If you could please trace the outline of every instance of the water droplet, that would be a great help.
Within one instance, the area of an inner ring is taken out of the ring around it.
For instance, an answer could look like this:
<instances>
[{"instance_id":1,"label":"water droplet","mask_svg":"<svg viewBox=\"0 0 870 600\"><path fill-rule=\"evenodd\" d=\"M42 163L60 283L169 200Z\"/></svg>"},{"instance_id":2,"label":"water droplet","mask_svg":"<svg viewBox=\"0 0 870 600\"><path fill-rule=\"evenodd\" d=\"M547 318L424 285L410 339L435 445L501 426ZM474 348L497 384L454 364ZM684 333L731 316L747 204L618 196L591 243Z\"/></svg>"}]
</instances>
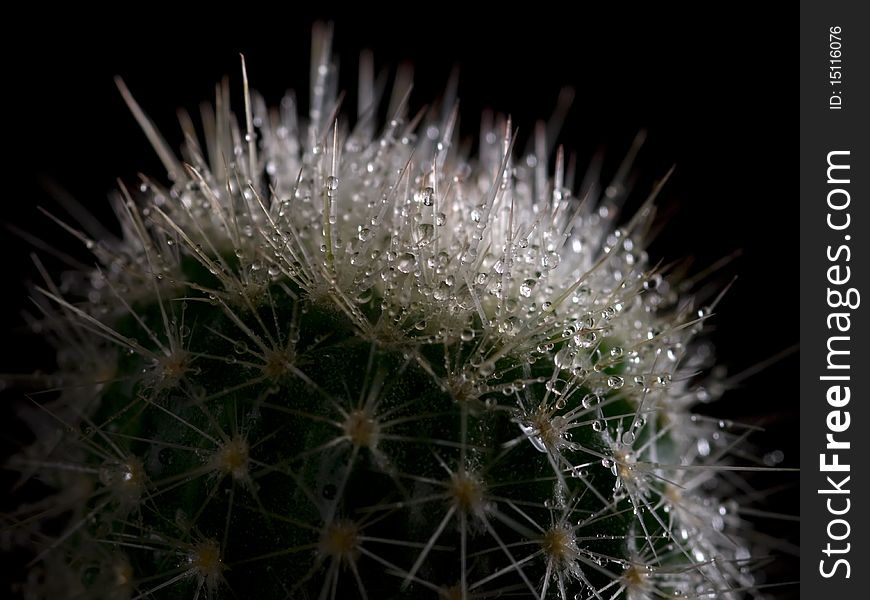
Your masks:
<instances>
[{"instance_id":1,"label":"water droplet","mask_svg":"<svg viewBox=\"0 0 870 600\"><path fill-rule=\"evenodd\" d=\"M474 330L470 329L463 329L460 335L460 339L467 342L473 340L475 336Z\"/></svg>"},{"instance_id":2,"label":"water droplet","mask_svg":"<svg viewBox=\"0 0 870 600\"><path fill-rule=\"evenodd\" d=\"M661 283L662 279L661 275L657 274L644 281L643 286L645 290L653 290L657 288Z\"/></svg>"},{"instance_id":3,"label":"water droplet","mask_svg":"<svg viewBox=\"0 0 870 600\"><path fill-rule=\"evenodd\" d=\"M426 187L421 190L418 195L419 200L426 206L432 206L434 203L434 189L431 187Z\"/></svg>"},{"instance_id":4,"label":"water droplet","mask_svg":"<svg viewBox=\"0 0 870 600\"><path fill-rule=\"evenodd\" d=\"M522 322L519 318L515 316L511 316L506 319L498 325L498 332L510 335L514 335L518 332L521 327Z\"/></svg>"},{"instance_id":5,"label":"water droplet","mask_svg":"<svg viewBox=\"0 0 870 600\"><path fill-rule=\"evenodd\" d=\"M587 332L574 336L573 340L575 344L583 348L591 348L596 342L598 338L598 334L594 331L585 331Z\"/></svg>"},{"instance_id":6,"label":"water droplet","mask_svg":"<svg viewBox=\"0 0 870 600\"><path fill-rule=\"evenodd\" d=\"M397 266L398 270L404 273L409 273L415 268L416 264L416 255L407 252L398 257Z\"/></svg>"},{"instance_id":7,"label":"water droplet","mask_svg":"<svg viewBox=\"0 0 870 600\"><path fill-rule=\"evenodd\" d=\"M532 289L533 289L537 280L529 278L524 280L519 289L520 295L527 298L531 296Z\"/></svg>"},{"instance_id":8,"label":"water droplet","mask_svg":"<svg viewBox=\"0 0 870 600\"><path fill-rule=\"evenodd\" d=\"M624 383L624 378L617 376L612 376L607 379L607 385L612 389L618 389L622 387Z\"/></svg>"},{"instance_id":9,"label":"water droplet","mask_svg":"<svg viewBox=\"0 0 870 600\"><path fill-rule=\"evenodd\" d=\"M592 429L597 432L601 432L604 428L604 426L603 421L599 420L596 420L592 422Z\"/></svg>"},{"instance_id":10,"label":"water droplet","mask_svg":"<svg viewBox=\"0 0 870 600\"><path fill-rule=\"evenodd\" d=\"M543 268L547 270L554 269L559 263L561 258L559 254L555 252L551 251L544 254L541 258L541 264Z\"/></svg>"},{"instance_id":11,"label":"water droplet","mask_svg":"<svg viewBox=\"0 0 870 600\"><path fill-rule=\"evenodd\" d=\"M576 353L571 347L566 345L554 356L554 364L560 368L568 368L572 363L576 355Z\"/></svg>"},{"instance_id":12,"label":"water droplet","mask_svg":"<svg viewBox=\"0 0 870 600\"><path fill-rule=\"evenodd\" d=\"M537 430L533 427L520 423L519 426L521 430L527 437L532 444L534 448L540 452L544 453L548 452L541 438L537 434Z\"/></svg>"},{"instance_id":13,"label":"water droplet","mask_svg":"<svg viewBox=\"0 0 870 600\"><path fill-rule=\"evenodd\" d=\"M581 402L583 408L587 409L600 403L600 397L596 394L588 394L584 396Z\"/></svg>"},{"instance_id":14,"label":"water droplet","mask_svg":"<svg viewBox=\"0 0 870 600\"><path fill-rule=\"evenodd\" d=\"M564 380L558 379L550 381L546 381L545 388L550 391L555 395L559 396L563 394L567 384Z\"/></svg>"},{"instance_id":15,"label":"water droplet","mask_svg":"<svg viewBox=\"0 0 870 600\"><path fill-rule=\"evenodd\" d=\"M784 459L784 453L780 450L776 450L771 452L764 455L763 460L764 464L768 466L775 466L781 463Z\"/></svg>"},{"instance_id":16,"label":"water droplet","mask_svg":"<svg viewBox=\"0 0 870 600\"><path fill-rule=\"evenodd\" d=\"M478 372L481 376L485 377L489 377L494 373L495 369L495 364L490 361L486 361L479 366Z\"/></svg>"},{"instance_id":17,"label":"water droplet","mask_svg":"<svg viewBox=\"0 0 870 600\"><path fill-rule=\"evenodd\" d=\"M437 288L433 291L433 298L438 301L442 301L446 300L450 297L451 291L451 287L446 281L442 281Z\"/></svg>"},{"instance_id":18,"label":"water droplet","mask_svg":"<svg viewBox=\"0 0 870 600\"><path fill-rule=\"evenodd\" d=\"M420 245L428 244L432 240L434 232L434 226L429 223L425 223L417 226L417 238Z\"/></svg>"},{"instance_id":19,"label":"water droplet","mask_svg":"<svg viewBox=\"0 0 870 600\"><path fill-rule=\"evenodd\" d=\"M632 445L635 441L636 437L633 431L628 431L622 434L622 443L625 445Z\"/></svg>"}]
</instances>

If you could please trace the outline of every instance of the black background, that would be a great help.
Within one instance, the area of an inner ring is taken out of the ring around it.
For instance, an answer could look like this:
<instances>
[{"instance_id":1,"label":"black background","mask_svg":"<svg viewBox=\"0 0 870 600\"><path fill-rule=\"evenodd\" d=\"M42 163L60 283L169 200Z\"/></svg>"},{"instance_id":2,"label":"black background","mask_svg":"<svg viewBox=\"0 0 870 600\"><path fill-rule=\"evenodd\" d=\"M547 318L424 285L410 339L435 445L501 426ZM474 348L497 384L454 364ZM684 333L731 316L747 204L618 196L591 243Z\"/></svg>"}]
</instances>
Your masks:
<instances>
[{"instance_id":1,"label":"black background","mask_svg":"<svg viewBox=\"0 0 870 600\"><path fill-rule=\"evenodd\" d=\"M118 178L133 183L138 172L159 176L164 172L113 85L113 75L120 75L175 148L180 141L174 110L180 106L195 112L200 101L212 98L215 82L225 75L240 89L239 52L245 53L250 81L273 105L289 87L306 100L311 22L316 17L333 19L343 89L354 90L359 49L373 49L377 67L392 68L402 60L415 64L414 109L439 96L454 65L459 65L462 134L475 136L479 111L488 107L511 114L522 138L532 130L536 119L549 117L561 87L570 84L578 93L560 139L582 166L598 148L606 151L605 170L614 169L639 129L650 133L638 163L640 192L675 163L677 171L660 198L669 222L651 252L653 260L694 256L699 269L739 249L743 254L719 274L722 286L737 274L737 282L720 305L709 330L722 363L734 374L794 345L798 338L798 201L792 171L798 140L796 23L735 9L652 11L626 7L592 11L580 5L572 12L536 4L520 12L503 8L476 16L439 5L421 3L398 10L371 6L359 12L283 15L266 8L209 9L201 13L148 9L137 15L79 13L23 16L7 26L17 30L18 41L5 43L4 170L0 218L67 250L77 243L35 209L58 206L42 184L53 180L96 214L107 215L106 198ZM785 453L784 466L797 466L798 381L796 357L791 356L745 382L709 411L769 427L755 442ZM3 300L1 372L31 371L49 358L36 341L21 332L18 315L27 305L26 281L35 275L27 244L4 229L2 237ZM796 486L772 499L770 509L797 515ZM796 524L764 521L767 532L796 543ZM6 390L3 421L13 426L5 439L21 437L8 418L16 393ZM797 579L787 560L773 574L777 581ZM783 588L771 593L783 598L795 590Z\"/></svg>"}]
</instances>

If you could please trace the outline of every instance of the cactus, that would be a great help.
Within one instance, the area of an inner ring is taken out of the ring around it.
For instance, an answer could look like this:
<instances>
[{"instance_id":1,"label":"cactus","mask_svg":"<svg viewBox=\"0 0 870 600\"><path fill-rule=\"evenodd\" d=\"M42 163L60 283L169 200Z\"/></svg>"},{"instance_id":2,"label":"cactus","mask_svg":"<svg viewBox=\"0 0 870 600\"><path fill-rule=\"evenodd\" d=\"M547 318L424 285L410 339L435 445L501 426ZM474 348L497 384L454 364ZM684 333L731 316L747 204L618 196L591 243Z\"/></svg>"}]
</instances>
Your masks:
<instances>
[{"instance_id":1,"label":"cactus","mask_svg":"<svg viewBox=\"0 0 870 600\"><path fill-rule=\"evenodd\" d=\"M314 39L311 106L303 123L290 96L274 111L245 85L241 123L230 112L228 88L220 87L215 107L203 110L203 137L184 119L187 144L177 157L120 81L121 93L167 169L169 185L145 178L137 189L122 188L113 205L122 225L120 237L97 239L71 225L63 225L92 250L99 267L72 275L62 290L47 274L39 290L40 326L58 348L57 398L40 403L36 444L12 460L16 469L53 489L42 502L22 508L13 527L36 550L26 593L39 598L479 598L514 597L574 599L737 598L754 585L745 528L728 496L734 481L721 477L741 427L692 413L693 406L722 390L701 376L712 360L694 344L717 299L702 304L671 268L654 266L644 250L661 181L633 217L620 221L628 163L609 187L574 190L561 150L552 158L541 127L531 153L518 157L509 118L484 123L475 158L457 146L454 100L412 117L400 82L385 127L377 127L372 81L361 81L361 98L369 98L352 126L338 116L328 31L319 31Z\"/></svg>"}]
</instances>

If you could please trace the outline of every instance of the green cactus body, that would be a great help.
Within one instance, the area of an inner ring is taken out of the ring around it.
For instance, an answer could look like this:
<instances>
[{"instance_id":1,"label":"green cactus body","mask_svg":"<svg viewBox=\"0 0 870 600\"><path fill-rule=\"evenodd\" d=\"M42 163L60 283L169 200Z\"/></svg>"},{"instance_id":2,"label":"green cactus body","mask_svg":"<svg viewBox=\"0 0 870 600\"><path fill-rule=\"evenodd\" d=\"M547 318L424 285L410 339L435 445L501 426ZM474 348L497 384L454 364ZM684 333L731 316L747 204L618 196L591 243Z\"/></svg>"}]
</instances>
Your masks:
<instances>
[{"instance_id":1,"label":"green cactus body","mask_svg":"<svg viewBox=\"0 0 870 600\"><path fill-rule=\"evenodd\" d=\"M167 168L172 186L145 181L135 199L126 191L117 201L124 239L89 241L102 267L79 286L86 299L66 298L48 281L43 292L46 323L58 333L64 392L46 407L63 426L37 474L59 490L57 506L69 517L61 532L46 542L31 521L41 563L30 579L33 596L95 598L584 598L735 597L751 583L737 517L721 499L729 488L708 465L721 464L734 434L689 413L703 391L689 375L707 364L689 348L707 315L648 263L642 244L654 210L649 202L622 229L613 227L624 188L617 180L599 200L594 189L580 190L581 202L568 190L561 153L551 178L543 138L530 156L515 159L509 121L484 126L478 160L456 153L452 99L417 123L397 104L394 119L377 135L368 111L350 129L329 118L335 106L327 36L316 35L313 104L306 127L300 127L290 102L270 113L258 97L247 94L245 126L235 125L222 89L215 111L205 113L206 146L192 133L181 161L164 144L123 86L124 94Z\"/></svg>"},{"instance_id":2,"label":"green cactus body","mask_svg":"<svg viewBox=\"0 0 870 600\"><path fill-rule=\"evenodd\" d=\"M107 436L127 460L95 462L112 501L98 512L108 517L101 535L175 540L194 566L199 552L216 552L221 562L214 575L261 597L283 597L291 589L312 594L338 571L381 571L388 564L396 565L394 577L380 575L363 585L371 597L391 597L403 584L400 565L416 553L423 557L408 574L408 598L426 594L416 577L439 584L446 593L468 579L496 572L534 553L542 558L524 569L526 580L539 582L550 558L553 567L570 572L586 559L624 554L623 532L631 528L631 505L626 499L601 515L601 498L611 498L615 477L599 459L573 473L568 470L581 452L573 450L564 464L555 463L545 448L569 443L606 455L609 451L591 423L624 420L630 404L615 395L601 399L582 386L557 396L545 386L554 373L551 361L530 364L512 356L500 360L491 376L506 386L520 386L535 406L550 408L527 418L525 434L517 408L503 401L514 393L450 390L445 363L472 355L476 338L425 348L366 340L331 303L316 303L283 282L269 286L268 301L246 310L214 302L187 302L171 319L188 334L178 339L182 360L151 362L135 351L119 364L118 382L107 386L94 421L105 425L85 438L110 453ZM167 569L165 552L149 547L126 551L135 571L158 575ZM150 305L117 329L129 337L161 328L163 312ZM166 596L187 598L203 581L193 573ZM583 520L584 554L570 540L578 535L562 513L569 507L572 518ZM565 436L551 423L557 414L574 414L578 425ZM124 505L140 507L131 522L116 518ZM498 587L523 584L523 577L505 576ZM465 558L457 561L455 553L465 535ZM158 354L160 346L153 342L145 347ZM588 576L602 585L600 572Z\"/></svg>"}]
</instances>

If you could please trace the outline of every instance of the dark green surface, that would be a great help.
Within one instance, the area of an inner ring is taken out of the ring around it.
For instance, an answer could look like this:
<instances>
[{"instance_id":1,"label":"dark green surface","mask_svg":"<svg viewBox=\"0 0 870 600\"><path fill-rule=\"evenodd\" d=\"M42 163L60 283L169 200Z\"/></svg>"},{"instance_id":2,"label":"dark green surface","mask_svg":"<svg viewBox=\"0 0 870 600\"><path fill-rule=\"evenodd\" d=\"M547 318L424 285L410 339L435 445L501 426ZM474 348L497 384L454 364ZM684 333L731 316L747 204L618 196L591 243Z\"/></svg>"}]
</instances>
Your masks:
<instances>
[{"instance_id":1,"label":"dark green surface","mask_svg":"<svg viewBox=\"0 0 870 600\"><path fill-rule=\"evenodd\" d=\"M189 362L182 378L161 380L162 370L133 352L119 358L119 381L106 388L95 421L105 433L90 433L91 442L104 447L108 437L124 454L141 459L150 482L138 505L127 510L113 502L99 512L99 538L134 543L123 546L143 593L191 566L188 557L206 539L220 544L226 584L217 587L219 597L319 598L332 561L318 546L327 523L352 519L365 537L393 540L398 544L364 541L361 546L407 572L455 500L447 492L451 471L472 470L484 487L483 515L467 514L467 581L472 582L511 564L483 520L520 560L542 548L534 527L508 506L509 499L545 530L562 514L554 495L555 472L547 456L523 438L509 449L504 446L522 434L516 422L517 396L493 392L478 398L457 401L403 351L359 338L347 317L330 305L307 301L299 291L273 284L255 314L240 304L231 309L258 337L286 340L291 330L299 330L290 372L279 378L266 377L259 368L239 364L256 359L238 343L257 348L218 302L191 298L182 304ZM585 577L599 588L609 580L589 562L599 554L626 558L626 537L636 519L627 500L576 530ZM446 588L460 582L460 505L416 575ZM431 597L435 592L417 583L401 589L402 579L371 557L352 551L351 558L370 598ZM376 455L342 437L340 408L349 412L371 393L377 394L373 417L381 423L396 422L381 432ZM218 442L241 435L251 447L248 476L238 478L208 467ZM569 525L602 511L602 502L581 480L566 475ZM573 464L588 463L583 476L604 498L612 499L615 476L593 455L564 449ZM453 347L434 343L419 350L439 378L444 377L444 356L470 355L472 344L456 341ZM152 594L160 598L192 598L200 584L196 570L190 576ZM571 430L573 441L586 448L604 451L601 435L588 424ZM158 348L135 319L127 315L115 327L154 351ZM346 559L339 569L338 598L357 598L355 576ZM510 589L522 596L525 585L517 573L507 573L480 590ZM634 407L617 395L605 399L600 406L605 418L633 412ZM147 326L157 333L165 330L158 305L134 307ZM523 377L519 357L506 357L497 364L502 383ZM523 564L527 578L538 587L546 570L544 555ZM531 365L531 378L552 376L552 359L545 357ZM214 278L188 262L188 275L212 286ZM543 382L526 386L533 405L546 394ZM572 392L560 414L577 406L589 390ZM166 302L180 329L181 301ZM618 360L603 371L618 374L623 366ZM465 450L460 449L464 417L467 434ZM651 532L659 529L650 516L645 518ZM414 500L439 494L443 496L422 503ZM610 347L606 341L600 349L605 357ZM178 297L198 295L190 289Z\"/></svg>"}]
</instances>

